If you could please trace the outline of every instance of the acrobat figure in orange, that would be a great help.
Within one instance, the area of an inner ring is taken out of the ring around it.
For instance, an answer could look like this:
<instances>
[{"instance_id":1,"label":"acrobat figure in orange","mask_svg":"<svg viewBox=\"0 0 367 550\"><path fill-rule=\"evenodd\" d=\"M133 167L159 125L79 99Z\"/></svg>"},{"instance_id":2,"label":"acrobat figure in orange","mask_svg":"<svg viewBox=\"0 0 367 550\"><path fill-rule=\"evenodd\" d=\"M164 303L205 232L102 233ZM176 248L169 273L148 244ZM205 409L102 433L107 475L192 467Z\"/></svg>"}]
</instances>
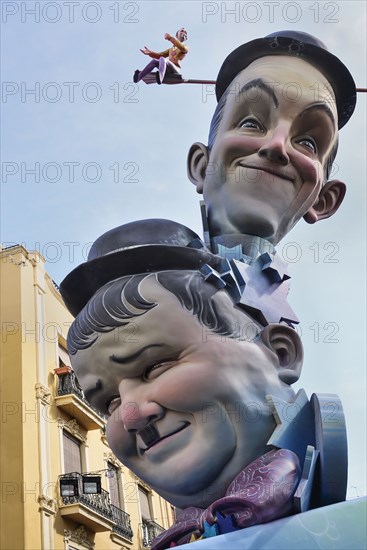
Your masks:
<instances>
[{"instance_id":1,"label":"acrobat figure in orange","mask_svg":"<svg viewBox=\"0 0 367 550\"><path fill-rule=\"evenodd\" d=\"M188 46L183 44L187 39L187 32L185 28L182 28L177 31L175 38L168 33L164 34L164 38L172 43L172 47L161 52L154 52L148 49L146 46L140 50L143 54L147 55L153 59L142 71L136 70L133 77L133 81L136 83L143 79L143 77L152 72L154 68L158 68L157 79L157 84L162 84L166 73L177 74L181 74L181 67L180 63L184 58L188 52Z\"/></svg>"}]
</instances>

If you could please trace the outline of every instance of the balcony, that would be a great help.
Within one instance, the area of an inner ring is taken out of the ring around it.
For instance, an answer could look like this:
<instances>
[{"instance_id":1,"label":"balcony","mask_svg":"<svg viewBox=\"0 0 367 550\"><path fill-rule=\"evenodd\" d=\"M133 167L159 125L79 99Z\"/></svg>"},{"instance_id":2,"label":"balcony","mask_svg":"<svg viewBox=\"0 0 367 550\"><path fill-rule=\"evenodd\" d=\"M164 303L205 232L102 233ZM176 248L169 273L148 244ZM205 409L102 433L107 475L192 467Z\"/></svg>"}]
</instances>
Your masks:
<instances>
[{"instance_id":1,"label":"balcony","mask_svg":"<svg viewBox=\"0 0 367 550\"><path fill-rule=\"evenodd\" d=\"M67 366L62 366L53 370L58 376L58 382L57 395L55 398L55 404L70 416L74 417L86 430L100 429L104 427L105 422L101 415L94 409L91 406L85 398L82 390L71 367Z\"/></svg>"},{"instance_id":2,"label":"balcony","mask_svg":"<svg viewBox=\"0 0 367 550\"><path fill-rule=\"evenodd\" d=\"M131 541L133 537L133 532L131 527L130 516L129 514L117 507L111 504L110 506L114 523L113 532L126 538Z\"/></svg>"},{"instance_id":3,"label":"balcony","mask_svg":"<svg viewBox=\"0 0 367 550\"><path fill-rule=\"evenodd\" d=\"M154 521L150 520L143 519L142 526L142 536L143 544L144 548L149 548L151 545L153 540L158 536L166 530Z\"/></svg>"},{"instance_id":4,"label":"balcony","mask_svg":"<svg viewBox=\"0 0 367 550\"><path fill-rule=\"evenodd\" d=\"M60 514L67 517L72 520L85 526L95 532L110 531L126 538L131 541L133 536L133 532L131 528L130 515L117 507L110 503L109 493L103 489L97 494L87 494L83 492L83 475L77 472L74 472L69 474L65 474L59 479L74 482L76 490L71 490L71 497L64 494L68 491L63 491L64 495L61 495Z\"/></svg>"}]
</instances>

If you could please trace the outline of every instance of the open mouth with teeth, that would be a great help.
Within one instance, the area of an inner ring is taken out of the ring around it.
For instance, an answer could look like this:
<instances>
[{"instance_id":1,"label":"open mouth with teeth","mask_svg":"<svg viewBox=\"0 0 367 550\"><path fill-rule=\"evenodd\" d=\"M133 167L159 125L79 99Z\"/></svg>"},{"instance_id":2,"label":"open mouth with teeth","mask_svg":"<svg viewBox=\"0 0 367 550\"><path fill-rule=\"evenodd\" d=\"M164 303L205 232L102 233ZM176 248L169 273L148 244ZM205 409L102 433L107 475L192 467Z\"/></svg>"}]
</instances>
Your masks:
<instances>
[{"instance_id":1,"label":"open mouth with teeth","mask_svg":"<svg viewBox=\"0 0 367 550\"><path fill-rule=\"evenodd\" d=\"M184 430L190 423L185 421L180 427L173 431L163 436L160 435L158 429L153 425L148 426L142 430L139 434L143 442L146 447L140 451L144 452L143 453L147 451L159 442L160 442Z\"/></svg>"}]
</instances>

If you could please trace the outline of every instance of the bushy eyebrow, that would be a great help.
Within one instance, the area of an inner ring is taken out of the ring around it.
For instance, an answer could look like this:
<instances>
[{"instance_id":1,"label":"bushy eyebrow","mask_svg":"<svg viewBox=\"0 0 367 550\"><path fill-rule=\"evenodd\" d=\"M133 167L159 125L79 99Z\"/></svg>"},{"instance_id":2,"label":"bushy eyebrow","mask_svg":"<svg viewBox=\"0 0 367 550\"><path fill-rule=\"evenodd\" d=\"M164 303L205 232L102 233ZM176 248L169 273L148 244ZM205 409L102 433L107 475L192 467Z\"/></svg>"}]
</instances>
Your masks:
<instances>
[{"instance_id":1,"label":"bushy eyebrow","mask_svg":"<svg viewBox=\"0 0 367 550\"><path fill-rule=\"evenodd\" d=\"M245 93L249 90L253 88L257 88L261 90L266 92L271 98L274 104L274 107L277 108L279 107L279 103L278 99L275 94L273 89L274 88L269 85L268 85L263 79L259 78L258 79L254 79L244 85L241 89L238 95L242 94L240 93Z\"/></svg>"},{"instance_id":2,"label":"bushy eyebrow","mask_svg":"<svg viewBox=\"0 0 367 550\"><path fill-rule=\"evenodd\" d=\"M333 113L329 106L325 103L316 103L308 106L304 109L300 115L301 116L310 112L310 111L317 110L325 112L330 119L332 123L334 129L336 130L336 121Z\"/></svg>"},{"instance_id":3,"label":"bushy eyebrow","mask_svg":"<svg viewBox=\"0 0 367 550\"><path fill-rule=\"evenodd\" d=\"M122 357L114 354L109 357L110 360L116 363L121 364L127 364L134 361L140 357L144 352L152 348L162 347L166 344L160 343L158 344L151 344L143 347L128 356ZM103 381L99 378L96 382L94 387L85 390L84 393L85 397L89 402L96 393L101 393L104 389Z\"/></svg>"},{"instance_id":4,"label":"bushy eyebrow","mask_svg":"<svg viewBox=\"0 0 367 550\"><path fill-rule=\"evenodd\" d=\"M109 357L110 360L116 363L121 364L126 364L134 361L140 357L144 352L152 348L158 347L162 347L165 345L162 343L158 344L153 344L145 346L142 348L140 348L135 352L127 356L118 356L114 354Z\"/></svg>"}]
</instances>

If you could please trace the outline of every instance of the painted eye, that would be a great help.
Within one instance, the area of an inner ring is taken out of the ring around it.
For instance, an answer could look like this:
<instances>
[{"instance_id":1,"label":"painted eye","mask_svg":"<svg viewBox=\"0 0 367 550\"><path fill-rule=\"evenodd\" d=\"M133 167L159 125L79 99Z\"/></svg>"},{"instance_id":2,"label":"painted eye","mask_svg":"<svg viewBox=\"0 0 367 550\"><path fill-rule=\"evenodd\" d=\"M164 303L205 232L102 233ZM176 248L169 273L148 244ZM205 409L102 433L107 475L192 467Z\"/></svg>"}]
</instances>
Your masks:
<instances>
[{"instance_id":1,"label":"painted eye","mask_svg":"<svg viewBox=\"0 0 367 550\"><path fill-rule=\"evenodd\" d=\"M154 365L147 368L144 373L144 379L147 380L151 380L158 377L159 376L164 372L176 364L174 361L170 361L166 362L158 363Z\"/></svg>"},{"instance_id":2,"label":"painted eye","mask_svg":"<svg viewBox=\"0 0 367 550\"><path fill-rule=\"evenodd\" d=\"M110 415L119 407L121 403L121 399L120 396L116 396L109 400L109 401L106 405L106 410L107 408L108 415Z\"/></svg>"},{"instance_id":3,"label":"painted eye","mask_svg":"<svg viewBox=\"0 0 367 550\"><path fill-rule=\"evenodd\" d=\"M309 149L314 153L317 153L317 147L315 142L312 138L308 137L306 138L304 138L298 141L299 144Z\"/></svg>"},{"instance_id":4,"label":"painted eye","mask_svg":"<svg viewBox=\"0 0 367 550\"><path fill-rule=\"evenodd\" d=\"M259 130L263 132L265 131L263 126L259 121L254 118L245 118L238 126L239 128L243 128L250 129Z\"/></svg>"}]
</instances>

